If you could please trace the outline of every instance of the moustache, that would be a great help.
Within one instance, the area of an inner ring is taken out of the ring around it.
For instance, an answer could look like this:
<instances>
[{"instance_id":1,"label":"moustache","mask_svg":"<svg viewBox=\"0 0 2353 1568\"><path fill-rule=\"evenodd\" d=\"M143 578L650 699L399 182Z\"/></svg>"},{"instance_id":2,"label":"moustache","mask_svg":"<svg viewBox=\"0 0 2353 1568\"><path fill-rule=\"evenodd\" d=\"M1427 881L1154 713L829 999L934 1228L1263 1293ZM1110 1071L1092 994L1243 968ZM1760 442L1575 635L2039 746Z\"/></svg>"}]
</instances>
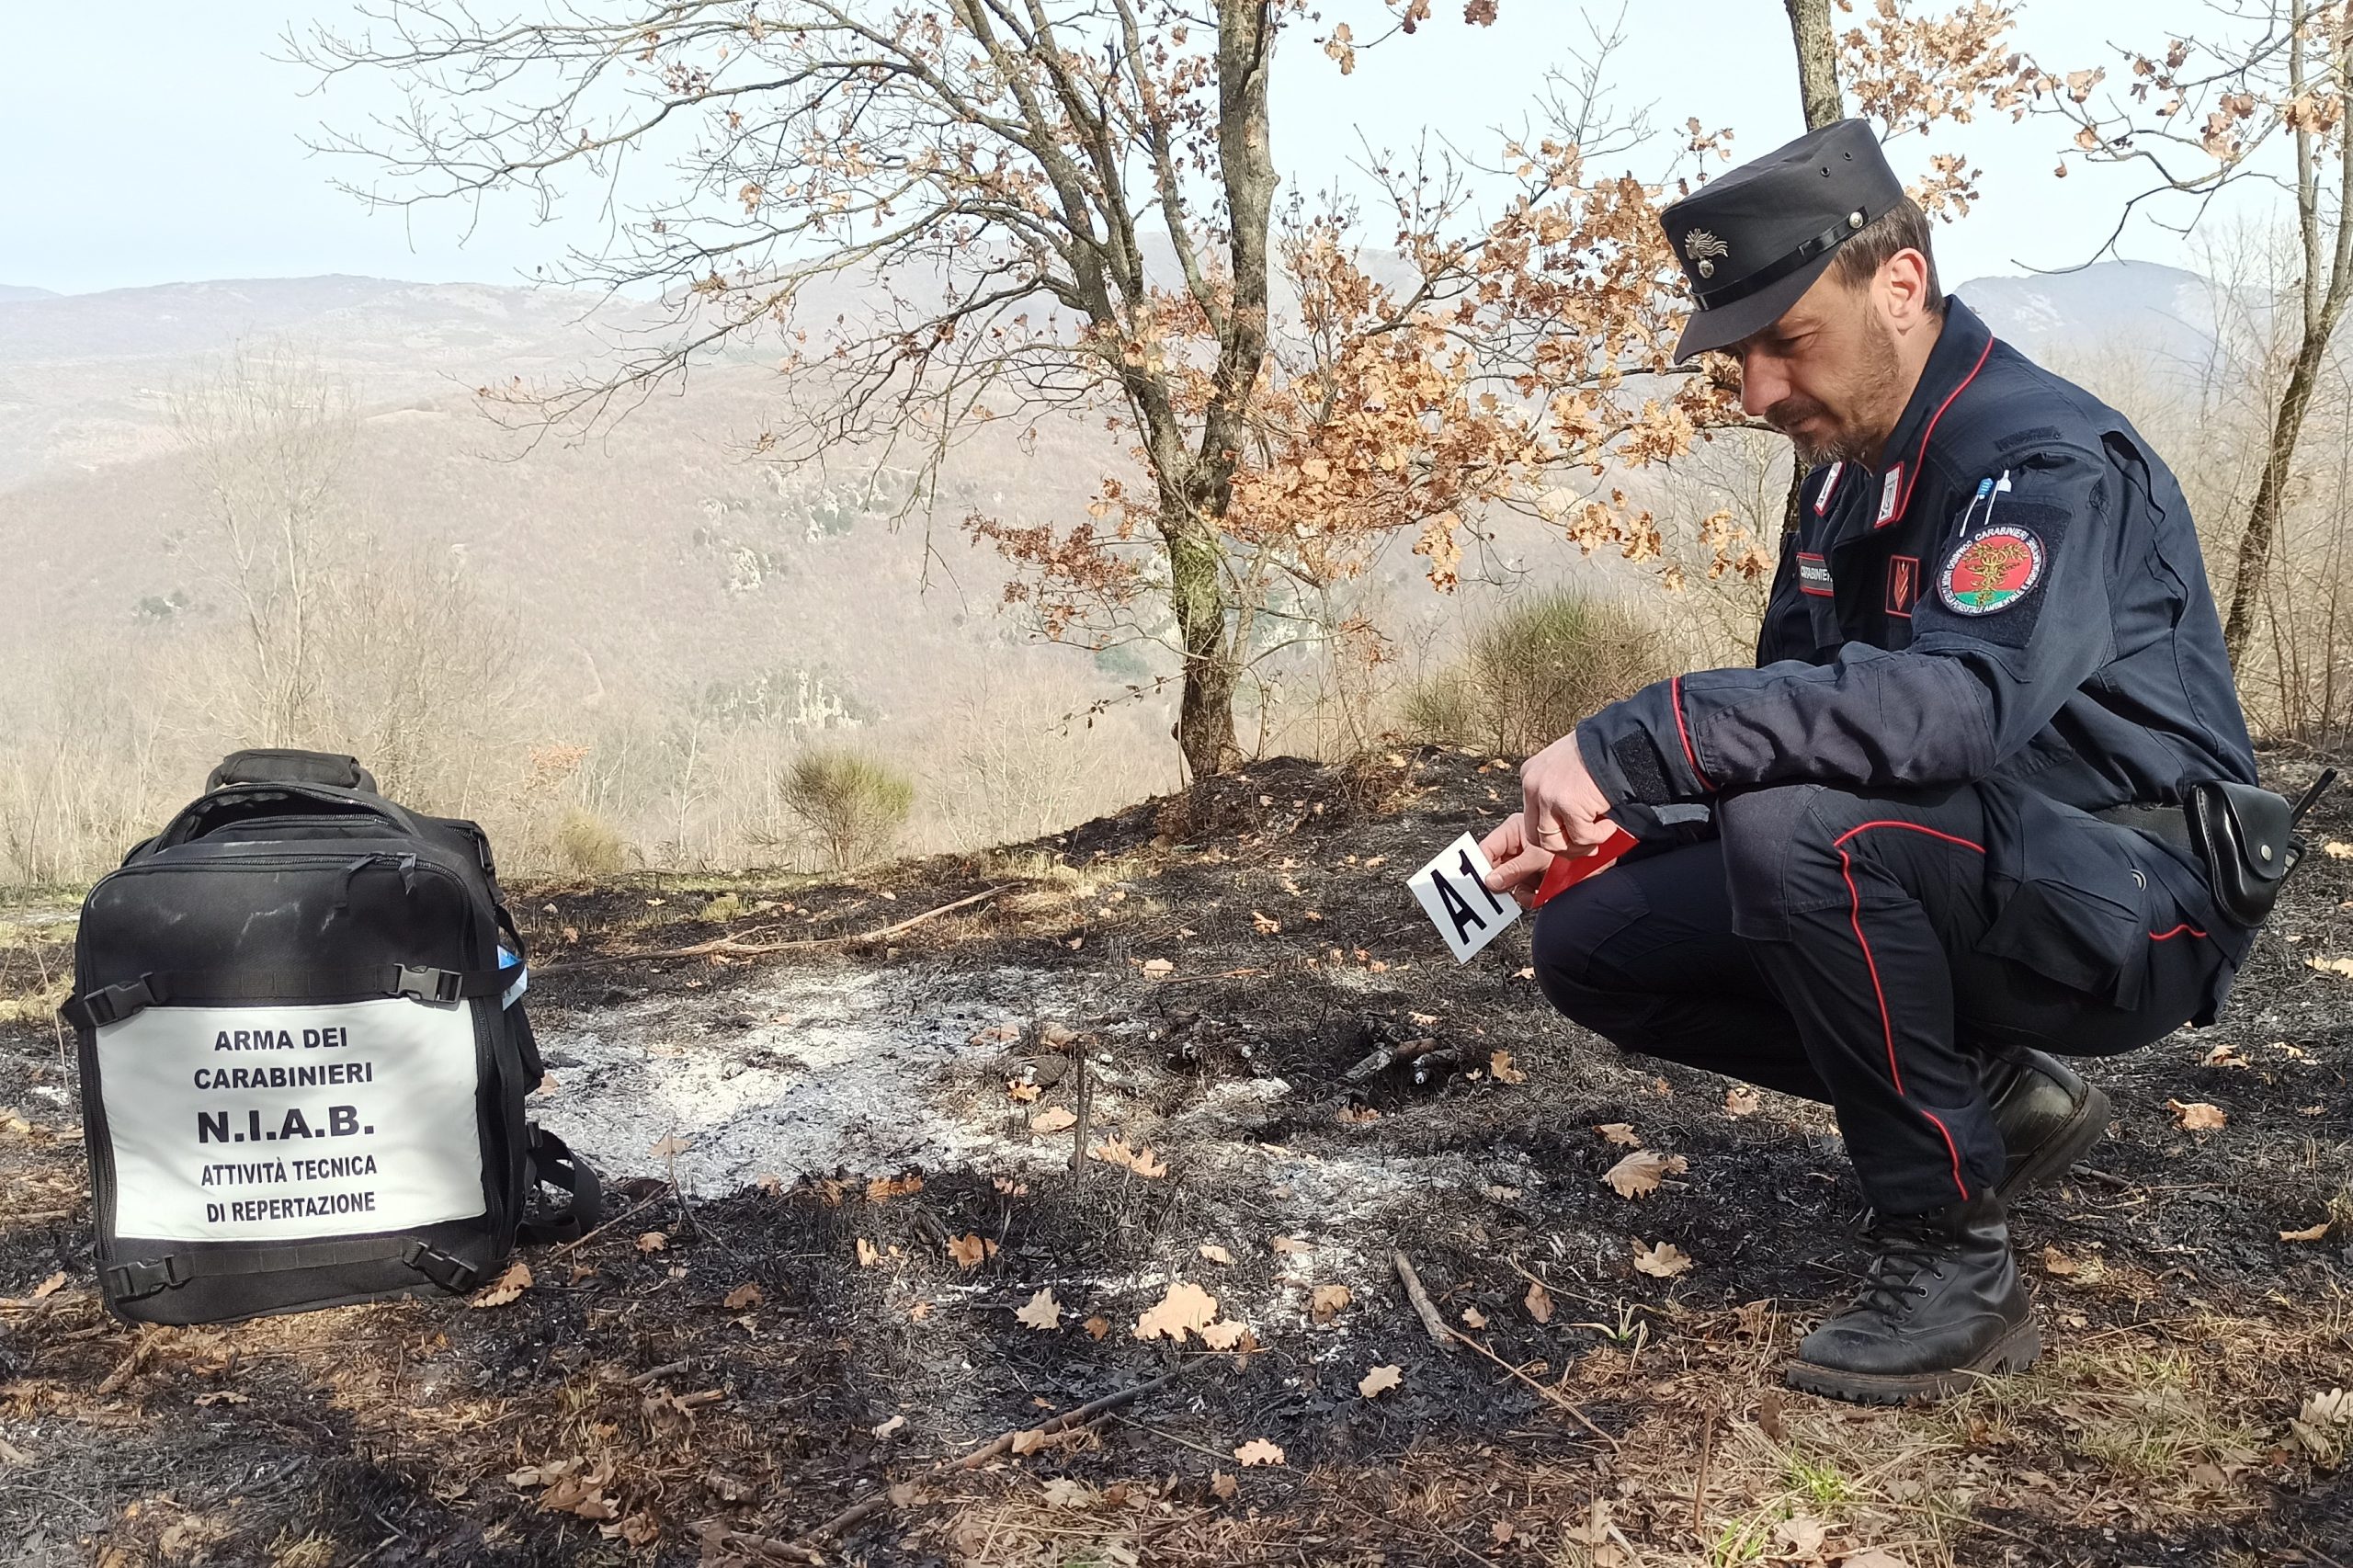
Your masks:
<instances>
[{"instance_id":1,"label":"moustache","mask_svg":"<svg viewBox=\"0 0 2353 1568\"><path fill-rule=\"evenodd\" d=\"M1773 404L1764 413L1763 417L1767 423L1785 433L1792 431L1795 426L1808 420L1823 420L1827 418L1827 412L1824 405L1810 397L1793 394Z\"/></svg>"}]
</instances>

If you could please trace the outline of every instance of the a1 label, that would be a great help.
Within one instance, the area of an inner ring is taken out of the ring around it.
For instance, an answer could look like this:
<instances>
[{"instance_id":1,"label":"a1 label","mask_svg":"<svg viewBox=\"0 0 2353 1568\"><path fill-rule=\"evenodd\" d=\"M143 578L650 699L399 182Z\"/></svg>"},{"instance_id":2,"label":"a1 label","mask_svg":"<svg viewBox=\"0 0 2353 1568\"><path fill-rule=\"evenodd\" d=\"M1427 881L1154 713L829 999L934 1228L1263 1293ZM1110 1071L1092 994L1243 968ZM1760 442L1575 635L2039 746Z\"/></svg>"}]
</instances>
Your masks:
<instances>
[{"instance_id":1,"label":"a1 label","mask_svg":"<svg viewBox=\"0 0 2353 1568\"><path fill-rule=\"evenodd\" d=\"M1409 885L1458 962L1466 962L1519 918L1520 909L1516 900L1488 889L1485 879L1493 868L1467 831L1409 879Z\"/></svg>"}]
</instances>

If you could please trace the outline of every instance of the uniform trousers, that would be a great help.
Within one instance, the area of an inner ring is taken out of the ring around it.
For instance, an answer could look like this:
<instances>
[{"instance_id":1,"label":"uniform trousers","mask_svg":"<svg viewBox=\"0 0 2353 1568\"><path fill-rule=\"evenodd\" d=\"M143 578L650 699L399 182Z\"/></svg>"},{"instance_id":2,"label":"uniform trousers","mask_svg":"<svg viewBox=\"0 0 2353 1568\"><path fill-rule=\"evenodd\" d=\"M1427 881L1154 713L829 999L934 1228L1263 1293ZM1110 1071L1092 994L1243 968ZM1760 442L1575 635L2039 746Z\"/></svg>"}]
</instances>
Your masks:
<instances>
[{"instance_id":1,"label":"uniform trousers","mask_svg":"<svg viewBox=\"0 0 2353 1568\"><path fill-rule=\"evenodd\" d=\"M2005 1153L1981 1084L1985 1060L2018 1046L2093 1057L2136 1049L2162 1038L2199 1013L2228 961L2204 930L2202 912L2180 910L2154 870L2130 872L2143 892L2148 946L2126 1006L2109 986L2087 991L1980 948L2001 911L1987 865L1986 806L1976 785L1943 791L1851 791L1811 784L1753 790L1718 799L1714 835L1695 843L1645 844L1553 900L1537 916L1533 939L1538 983L1559 1011L1620 1047L1832 1105L1868 1201L1883 1215L1927 1213L1989 1188L2002 1173ZM2120 834L2134 857L2165 855L2158 840L2086 819L2095 831Z\"/></svg>"}]
</instances>

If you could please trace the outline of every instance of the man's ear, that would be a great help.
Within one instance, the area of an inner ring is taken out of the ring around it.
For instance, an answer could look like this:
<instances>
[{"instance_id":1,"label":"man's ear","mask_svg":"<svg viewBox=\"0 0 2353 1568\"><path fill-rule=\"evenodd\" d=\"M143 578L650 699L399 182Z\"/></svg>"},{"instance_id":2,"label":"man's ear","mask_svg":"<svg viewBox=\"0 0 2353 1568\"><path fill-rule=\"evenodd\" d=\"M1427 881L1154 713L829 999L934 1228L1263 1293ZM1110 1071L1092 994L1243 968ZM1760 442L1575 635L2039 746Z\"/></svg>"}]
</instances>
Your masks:
<instances>
[{"instance_id":1,"label":"man's ear","mask_svg":"<svg viewBox=\"0 0 2353 1568\"><path fill-rule=\"evenodd\" d=\"M1892 325L1900 330L1908 330L1930 314L1936 302L1928 299L1929 262L1918 249L1905 247L1889 258L1879 270L1876 286Z\"/></svg>"}]
</instances>

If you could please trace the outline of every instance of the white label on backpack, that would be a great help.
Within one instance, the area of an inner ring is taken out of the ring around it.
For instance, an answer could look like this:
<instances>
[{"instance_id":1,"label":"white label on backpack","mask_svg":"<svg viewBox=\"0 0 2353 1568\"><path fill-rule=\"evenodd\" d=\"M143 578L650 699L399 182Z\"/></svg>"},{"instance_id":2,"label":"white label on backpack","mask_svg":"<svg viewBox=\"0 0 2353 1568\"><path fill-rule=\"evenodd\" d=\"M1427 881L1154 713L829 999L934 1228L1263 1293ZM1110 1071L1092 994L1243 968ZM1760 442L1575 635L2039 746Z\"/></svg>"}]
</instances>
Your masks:
<instances>
[{"instance_id":1,"label":"white label on backpack","mask_svg":"<svg viewBox=\"0 0 2353 1568\"><path fill-rule=\"evenodd\" d=\"M398 1231L484 1213L474 1028L471 1006L385 999L317 1006L153 1006L96 1031L99 1085L114 1168L117 1233L144 1238L213 1242L281 1240Z\"/></svg>"}]
</instances>

